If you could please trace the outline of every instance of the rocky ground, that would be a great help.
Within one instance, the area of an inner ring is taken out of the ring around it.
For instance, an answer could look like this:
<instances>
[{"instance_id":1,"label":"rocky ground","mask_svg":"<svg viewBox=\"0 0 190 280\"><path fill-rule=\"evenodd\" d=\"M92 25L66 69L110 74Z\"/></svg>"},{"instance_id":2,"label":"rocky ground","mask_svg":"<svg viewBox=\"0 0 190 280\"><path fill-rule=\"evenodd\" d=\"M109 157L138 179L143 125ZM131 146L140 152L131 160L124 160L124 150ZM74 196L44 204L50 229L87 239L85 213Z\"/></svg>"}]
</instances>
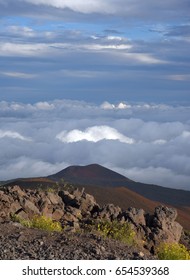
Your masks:
<instances>
[{"instance_id":1,"label":"rocky ground","mask_svg":"<svg viewBox=\"0 0 190 280\"><path fill-rule=\"evenodd\" d=\"M82 191L77 190L67 191L50 191L28 190L22 189L18 186L2 188L0 192L0 259L134 259L156 259L155 248L162 242L179 242L180 238L184 244L190 246L190 239L188 235L184 235L182 226L176 222L177 213L175 209L162 206L157 206L153 215L146 214L143 209L130 208L125 210L111 204L100 206L96 203L94 197ZM102 237L101 233L94 230L84 230L86 224L90 224L105 219L108 221L116 221L119 223L129 223L136 236L136 243L130 246L114 239ZM44 230L27 228L14 220L15 216L20 219L29 220L35 215L43 215L49 217L54 221L58 221L64 229L62 232L48 232Z\"/></svg>"},{"instance_id":2,"label":"rocky ground","mask_svg":"<svg viewBox=\"0 0 190 280\"><path fill-rule=\"evenodd\" d=\"M43 260L60 259L84 259L88 260L93 259L97 260L104 259L112 260L117 259L155 259L147 250L142 251L137 248L130 247L115 240L110 239L106 239L98 235L90 233L69 233L65 232L61 233L54 232L50 233L41 230L24 228L15 223L5 223L0 225L0 259L39 259Z\"/></svg>"}]
</instances>

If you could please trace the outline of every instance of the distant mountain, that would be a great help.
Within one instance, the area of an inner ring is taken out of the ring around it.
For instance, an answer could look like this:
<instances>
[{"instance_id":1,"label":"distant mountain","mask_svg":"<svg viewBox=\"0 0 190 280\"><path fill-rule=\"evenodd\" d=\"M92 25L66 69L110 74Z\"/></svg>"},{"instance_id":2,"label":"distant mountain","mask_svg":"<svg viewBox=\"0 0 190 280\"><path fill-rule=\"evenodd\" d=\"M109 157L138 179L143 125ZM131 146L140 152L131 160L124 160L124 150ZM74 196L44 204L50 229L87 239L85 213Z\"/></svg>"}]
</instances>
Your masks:
<instances>
[{"instance_id":1,"label":"distant mountain","mask_svg":"<svg viewBox=\"0 0 190 280\"><path fill-rule=\"evenodd\" d=\"M126 177L120 174L102 166L97 164L93 164L85 166L72 166L68 167L57 173L46 177L54 181L58 181L62 179L67 182L74 184L85 185L89 186L110 187L126 187L131 190L151 200L173 205L180 206L190 206L190 191L180 190L169 188L159 186L151 184L146 184L138 182L133 181Z\"/></svg>"},{"instance_id":2,"label":"distant mountain","mask_svg":"<svg viewBox=\"0 0 190 280\"><path fill-rule=\"evenodd\" d=\"M46 177L55 181L60 181L58 180L63 179L68 182L73 183L88 185L98 186L111 187L117 187L121 185L125 185L127 181L128 183L133 181L120 174L102 166L98 164L89 164L91 165L83 166L71 166L66 168L55 174Z\"/></svg>"}]
</instances>

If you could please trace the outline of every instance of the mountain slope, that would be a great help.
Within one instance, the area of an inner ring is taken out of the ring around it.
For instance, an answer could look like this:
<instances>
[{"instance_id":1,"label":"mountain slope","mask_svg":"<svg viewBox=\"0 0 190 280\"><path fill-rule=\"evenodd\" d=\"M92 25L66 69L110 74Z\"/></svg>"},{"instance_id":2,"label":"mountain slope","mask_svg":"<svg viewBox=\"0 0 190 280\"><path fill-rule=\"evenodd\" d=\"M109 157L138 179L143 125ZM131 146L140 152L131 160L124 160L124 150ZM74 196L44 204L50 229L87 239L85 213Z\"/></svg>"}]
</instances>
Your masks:
<instances>
[{"instance_id":1,"label":"mountain slope","mask_svg":"<svg viewBox=\"0 0 190 280\"><path fill-rule=\"evenodd\" d=\"M57 181L61 179L63 179L68 182L79 184L89 185L109 187L116 187L122 184L126 184L126 182L132 182L132 181L124 176L117 173L109 169L97 164L89 164L91 165L83 166L71 166L66 168L55 174L48 176L47 178Z\"/></svg>"},{"instance_id":2,"label":"mountain slope","mask_svg":"<svg viewBox=\"0 0 190 280\"><path fill-rule=\"evenodd\" d=\"M177 206L170 204L164 204L166 203L151 200L137 193L132 191L129 189L125 187L111 188L107 187L107 188L91 186L85 186L85 191L91 194L96 198L97 202L101 205L112 203L115 205L117 205L123 209L127 209L128 207L132 207L140 209L140 208L144 209L146 213L153 213L155 208L156 207L161 204L167 205L169 207L173 207L177 209L178 213L177 221L182 225L185 229L190 230L190 207L183 207Z\"/></svg>"}]
</instances>

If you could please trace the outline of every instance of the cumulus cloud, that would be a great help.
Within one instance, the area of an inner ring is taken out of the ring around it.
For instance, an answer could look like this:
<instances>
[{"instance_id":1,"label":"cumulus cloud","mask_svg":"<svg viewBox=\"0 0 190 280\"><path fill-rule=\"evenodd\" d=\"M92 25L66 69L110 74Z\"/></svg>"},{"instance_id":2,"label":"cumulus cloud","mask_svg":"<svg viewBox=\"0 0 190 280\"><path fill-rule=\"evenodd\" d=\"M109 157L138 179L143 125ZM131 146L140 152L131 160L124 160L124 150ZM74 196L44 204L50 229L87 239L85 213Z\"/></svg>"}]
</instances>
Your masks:
<instances>
[{"instance_id":1,"label":"cumulus cloud","mask_svg":"<svg viewBox=\"0 0 190 280\"><path fill-rule=\"evenodd\" d=\"M50 104L47 102L37 102L35 106L37 109L44 110L51 110L55 108L54 104Z\"/></svg>"},{"instance_id":2,"label":"cumulus cloud","mask_svg":"<svg viewBox=\"0 0 190 280\"><path fill-rule=\"evenodd\" d=\"M125 102L119 102L121 103L114 105L116 104L112 104L106 101L102 103L101 106L102 109L109 109L107 110L114 109L126 109L131 108L131 105L129 104L123 103Z\"/></svg>"},{"instance_id":3,"label":"cumulus cloud","mask_svg":"<svg viewBox=\"0 0 190 280\"><path fill-rule=\"evenodd\" d=\"M106 102L102 104L112 104L109 109L105 106L80 101L63 100L46 101L33 104L27 104L12 102L0 102L0 117L3 121L0 126L0 140L1 144L0 155L0 180L21 177L48 175L59 171L69 165L84 165L92 163L98 163L121 173L133 180L157 184L169 187L189 189L190 173L190 123L188 106L170 106L163 104L132 103L125 101L117 103ZM126 104L126 106L119 106L119 104Z\"/></svg>"},{"instance_id":4,"label":"cumulus cloud","mask_svg":"<svg viewBox=\"0 0 190 280\"><path fill-rule=\"evenodd\" d=\"M86 129L83 131L77 129L70 131L63 131L56 136L56 138L63 142L67 143L71 143L85 140L88 141L93 142L97 142L103 140L117 140L121 142L129 144L133 144L134 140L131 138L129 138L120 133L115 129L111 127L107 126L93 126L95 127L90 127Z\"/></svg>"}]
</instances>

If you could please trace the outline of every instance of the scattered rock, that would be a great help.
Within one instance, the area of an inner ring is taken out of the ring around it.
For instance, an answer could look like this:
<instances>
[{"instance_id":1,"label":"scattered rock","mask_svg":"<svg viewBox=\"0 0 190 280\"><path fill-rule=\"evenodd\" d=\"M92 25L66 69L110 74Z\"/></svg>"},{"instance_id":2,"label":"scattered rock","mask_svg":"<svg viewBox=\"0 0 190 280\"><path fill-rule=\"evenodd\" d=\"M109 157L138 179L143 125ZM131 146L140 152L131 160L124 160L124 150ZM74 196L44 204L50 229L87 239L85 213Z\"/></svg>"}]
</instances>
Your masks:
<instances>
[{"instance_id":1,"label":"scattered rock","mask_svg":"<svg viewBox=\"0 0 190 280\"><path fill-rule=\"evenodd\" d=\"M176 222L177 212L175 209L164 206L157 206L153 215L146 214L143 209L130 208L127 210L123 210L119 207L112 204L108 204L100 207L93 196L77 189L70 192L62 190L58 192L51 192L34 190L22 189L18 186L6 187L0 190L0 245L2 249L0 253L0 258L18 258L33 259L37 258L44 259L55 259L53 258L72 259L120 259L124 258L129 259L147 259L147 253L149 257L155 251L155 247L161 242L179 242L182 234L182 226ZM85 229L85 225L92 225L96 219L106 219L110 221L116 220L122 223L128 222L135 231L140 242L139 248L131 251L127 247L128 253L121 252L120 244L112 240L106 241L100 236L89 234L82 236L77 235ZM24 233L29 232L35 236L39 234L44 237L36 240L28 235L23 235L19 232L16 240L16 232L24 228L18 227L16 223L11 224L11 215L16 215L23 219L28 219L35 215L44 215L51 218L55 221L59 221L63 226L66 236L62 233L53 233L54 239L49 247L48 241L52 238L39 230L31 229L24 229ZM14 227L15 232L10 233L13 235L12 240L8 234L3 233L5 223L8 229ZM59 247L62 239L67 240L69 234L75 234L74 238L71 242L65 241L63 246ZM108 245L109 241L114 248L113 252ZM185 237L182 239L187 243ZM24 247L27 242L27 249ZM15 245L12 244L14 239Z\"/></svg>"}]
</instances>

